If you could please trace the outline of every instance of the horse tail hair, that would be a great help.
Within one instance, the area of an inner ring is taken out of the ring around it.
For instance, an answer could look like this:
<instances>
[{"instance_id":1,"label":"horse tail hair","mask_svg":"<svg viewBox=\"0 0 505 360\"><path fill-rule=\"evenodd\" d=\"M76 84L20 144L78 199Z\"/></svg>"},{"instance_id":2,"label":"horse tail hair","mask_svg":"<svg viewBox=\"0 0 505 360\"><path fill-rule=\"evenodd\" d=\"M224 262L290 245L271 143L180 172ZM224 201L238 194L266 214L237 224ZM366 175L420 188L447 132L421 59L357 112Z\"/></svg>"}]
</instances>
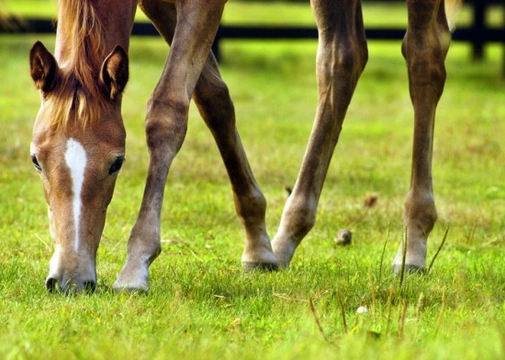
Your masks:
<instances>
[{"instance_id":1,"label":"horse tail hair","mask_svg":"<svg viewBox=\"0 0 505 360\"><path fill-rule=\"evenodd\" d=\"M456 20L463 3L463 0L445 0L445 10L448 24L451 31L455 29Z\"/></svg>"}]
</instances>

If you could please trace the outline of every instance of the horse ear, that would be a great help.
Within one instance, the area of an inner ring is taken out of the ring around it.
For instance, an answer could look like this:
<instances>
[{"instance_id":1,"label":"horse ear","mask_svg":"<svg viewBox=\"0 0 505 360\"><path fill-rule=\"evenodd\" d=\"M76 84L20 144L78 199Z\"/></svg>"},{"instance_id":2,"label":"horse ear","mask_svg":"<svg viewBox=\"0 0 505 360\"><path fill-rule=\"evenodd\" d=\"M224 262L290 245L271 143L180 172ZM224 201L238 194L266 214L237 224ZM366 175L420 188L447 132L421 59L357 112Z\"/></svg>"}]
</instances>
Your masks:
<instances>
[{"instance_id":1,"label":"horse ear","mask_svg":"<svg viewBox=\"0 0 505 360\"><path fill-rule=\"evenodd\" d=\"M117 45L104 61L101 68L100 79L105 89L111 100L114 100L121 95L127 83L129 75L128 64L128 56L125 50L121 46Z\"/></svg>"},{"instance_id":2,"label":"horse ear","mask_svg":"<svg viewBox=\"0 0 505 360\"><path fill-rule=\"evenodd\" d=\"M52 54L51 54L39 40L32 47L30 53L30 68L31 76L37 89L47 92L51 90L54 86L57 74L58 66L56 61Z\"/></svg>"}]
</instances>

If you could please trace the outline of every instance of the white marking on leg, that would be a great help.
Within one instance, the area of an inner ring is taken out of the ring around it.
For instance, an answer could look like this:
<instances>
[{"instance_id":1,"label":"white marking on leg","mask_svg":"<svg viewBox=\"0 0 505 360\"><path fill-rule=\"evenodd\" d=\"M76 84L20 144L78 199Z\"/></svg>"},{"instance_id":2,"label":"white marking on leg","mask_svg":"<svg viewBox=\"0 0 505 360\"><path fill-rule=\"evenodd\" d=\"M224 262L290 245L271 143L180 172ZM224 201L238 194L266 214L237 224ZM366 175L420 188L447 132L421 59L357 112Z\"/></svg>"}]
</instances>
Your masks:
<instances>
[{"instance_id":1,"label":"white marking on leg","mask_svg":"<svg viewBox=\"0 0 505 360\"><path fill-rule=\"evenodd\" d=\"M70 170L71 180L72 180L73 200L73 214L75 238L74 248L76 252L79 250L79 242L80 238L79 234L81 210L82 206L81 195L87 159L86 152L83 146L77 141L73 139L69 139L67 142L67 148L65 154L65 158L66 164Z\"/></svg>"}]
</instances>

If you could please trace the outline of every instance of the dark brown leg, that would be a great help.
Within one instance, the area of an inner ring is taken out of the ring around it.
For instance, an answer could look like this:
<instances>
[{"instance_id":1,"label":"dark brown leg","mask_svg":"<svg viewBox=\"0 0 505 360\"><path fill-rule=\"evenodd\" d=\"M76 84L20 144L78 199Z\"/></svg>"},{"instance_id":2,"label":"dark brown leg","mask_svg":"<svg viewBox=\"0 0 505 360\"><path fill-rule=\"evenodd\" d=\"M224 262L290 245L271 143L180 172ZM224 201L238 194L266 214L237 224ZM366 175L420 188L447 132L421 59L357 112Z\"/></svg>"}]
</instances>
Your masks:
<instances>
[{"instance_id":1,"label":"dark brown leg","mask_svg":"<svg viewBox=\"0 0 505 360\"><path fill-rule=\"evenodd\" d=\"M265 221L266 202L252 174L235 125L235 117L234 108L226 85L221 78L214 56L210 54L207 58L195 87L193 96L204 119L214 135L229 175L232 185L237 213L245 227L246 233L245 249L242 258L245 269L258 267L265 268L277 268L276 260L271 249L270 241L266 232ZM174 4L157 1L144 1L140 4L143 10L157 28L168 44L172 44L176 32L177 10ZM128 256L142 247L148 250L147 254L156 254L143 263L149 263L153 260L159 251L159 240L149 242L141 239L145 230L145 220L140 221L140 216L134 229L130 242L132 250L128 250ZM159 218L153 229L157 229L158 233L145 239L159 239ZM175 144L182 143L182 139L170 141ZM178 134L183 137L185 127ZM179 122L185 126L187 119ZM163 178L159 177L164 184L166 174ZM174 52L175 43L170 51ZM168 109L159 107L163 112ZM155 208L155 214L160 211ZM152 116L150 111L148 119ZM152 99L156 96L156 90ZM147 277L147 267L145 271Z\"/></svg>"},{"instance_id":2,"label":"dark brown leg","mask_svg":"<svg viewBox=\"0 0 505 360\"><path fill-rule=\"evenodd\" d=\"M228 173L232 186L236 211L239 218L244 226L246 233L245 245L242 260L243 265L246 270L257 268L277 269L277 262L272 250L265 223L266 201L254 178L251 170L236 127L234 107L226 85L221 78L214 56L211 54L200 77L195 92L194 97L203 118L212 132L217 144Z\"/></svg>"},{"instance_id":3,"label":"dark brown leg","mask_svg":"<svg viewBox=\"0 0 505 360\"><path fill-rule=\"evenodd\" d=\"M431 167L436 107L443 91L446 75L444 61L449 48L450 34L444 7L444 0L407 0L409 19L408 29L402 45L402 51L407 63L410 93L414 111L414 136L411 181L410 188L405 203L405 224L407 231L407 245L405 266L407 270L424 269L426 264L427 238L435 223L437 216L434 200ZM403 249L401 245L393 263L393 271L398 272L402 267Z\"/></svg>"},{"instance_id":4,"label":"dark brown leg","mask_svg":"<svg viewBox=\"0 0 505 360\"><path fill-rule=\"evenodd\" d=\"M247 270L258 267L271 269L277 267L266 230L265 220L266 204L264 197L255 180L251 170L236 127L234 107L228 89L219 72L218 66L213 54L210 54L197 83L193 97L203 118L214 136L230 178L233 191L236 210L239 217L244 226L246 234L244 251L242 257L243 266ZM174 6L166 3L150 4L150 8L143 7L144 11L154 23L167 42L171 44L174 31L174 25L176 17L176 11Z\"/></svg>"},{"instance_id":5,"label":"dark brown leg","mask_svg":"<svg viewBox=\"0 0 505 360\"><path fill-rule=\"evenodd\" d=\"M312 0L311 4L316 17L319 34L319 45L317 57L318 103L315 121L308 145L296 183L284 209L279 229L272 243L275 254L281 266L288 266L296 248L315 223L318 202L333 152L338 141L344 118L355 88L367 61L367 49L361 10L360 0Z\"/></svg>"},{"instance_id":6,"label":"dark brown leg","mask_svg":"<svg viewBox=\"0 0 505 360\"><path fill-rule=\"evenodd\" d=\"M224 6L225 0L196 0L191 2L180 1L175 4L178 22L174 30L173 23L173 10L161 16L167 21L167 28L173 29L173 39L170 53L161 77L149 101L146 122L147 142L150 154L150 161L144 195L138 218L129 239L127 260L113 287L119 290L148 290L148 267L160 252L160 214L163 200L164 188L169 169L185 138L189 104L199 77L210 52L211 45L216 34ZM163 9L160 1L143 1L143 7L147 9ZM164 9L174 9L172 5Z\"/></svg>"}]
</instances>

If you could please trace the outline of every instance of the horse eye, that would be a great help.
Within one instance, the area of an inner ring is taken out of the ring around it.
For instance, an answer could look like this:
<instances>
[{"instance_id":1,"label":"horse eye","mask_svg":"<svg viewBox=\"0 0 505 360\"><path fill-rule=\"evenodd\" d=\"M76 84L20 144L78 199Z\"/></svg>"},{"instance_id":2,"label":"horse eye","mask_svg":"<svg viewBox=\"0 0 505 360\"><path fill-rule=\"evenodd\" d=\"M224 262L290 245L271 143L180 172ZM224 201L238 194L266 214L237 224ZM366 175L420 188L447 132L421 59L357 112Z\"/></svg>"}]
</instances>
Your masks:
<instances>
[{"instance_id":1,"label":"horse eye","mask_svg":"<svg viewBox=\"0 0 505 360\"><path fill-rule=\"evenodd\" d=\"M124 160L124 156L121 156L117 157L113 164L111 166L109 170L109 175L111 175L117 173L121 168L123 164Z\"/></svg>"},{"instance_id":2,"label":"horse eye","mask_svg":"<svg viewBox=\"0 0 505 360\"><path fill-rule=\"evenodd\" d=\"M42 169L35 154L32 154L31 157L32 162L35 168L39 173L40 171L41 173Z\"/></svg>"}]
</instances>

